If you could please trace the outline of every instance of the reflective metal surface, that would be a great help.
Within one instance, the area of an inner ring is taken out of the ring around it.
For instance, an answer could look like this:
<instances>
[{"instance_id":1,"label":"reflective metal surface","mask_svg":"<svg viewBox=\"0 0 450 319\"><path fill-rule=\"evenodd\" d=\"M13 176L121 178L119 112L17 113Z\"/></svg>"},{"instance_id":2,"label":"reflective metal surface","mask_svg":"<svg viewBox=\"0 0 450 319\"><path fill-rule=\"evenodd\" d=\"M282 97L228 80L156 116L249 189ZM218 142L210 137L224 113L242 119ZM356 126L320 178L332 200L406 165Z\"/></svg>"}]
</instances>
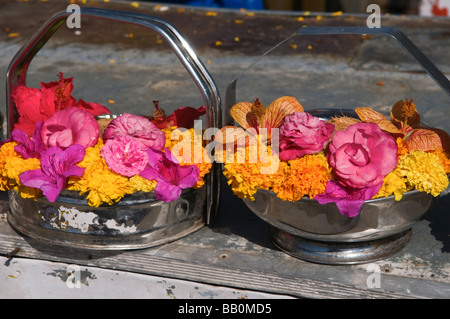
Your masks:
<instances>
[{"instance_id":1,"label":"reflective metal surface","mask_svg":"<svg viewBox=\"0 0 450 319\"><path fill-rule=\"evenodd\" d=\"M323 205L312 199L304 198L296 202L284 201L277 197L275 193L265 190L258 190L253 201L244 199L245 204L258 216L269 224L269 231L271 238L278 247L289 254L299 258L321 263L338 264L366 262L385 257L403 248L409 240L409 232L413 225L424 218L427 212L431 211L435 206L436 198L429 194L415 190L405 193L400 201L396 201L393 196L366 201L359 215L352 218L342 215L337 208L336 204L332 203ZM307 112L324 120L329 119L337 115L356 117L356 113L351 110L340 110L321 109Z\"/></svg>"},{"instance_id":2,"label":"reflective metal surface","mask_svg":"<svg viewBox=\"0 0 450 319\"><path fill-rule=\"evenodd\" d=\"M289 254L298 258L320 263L335 264L345 264L367 262L386 257L400 250L408 243L412 226L426 216L434 207L436 199L432 195L417 191L413 191L406 193L401 201L397 201L392 197L370 200L365 203L360 214L353 218L341 215L334 203L323 205L314 200L306 198L296 202L284 201L276 197L275 193L263 190L259 190L255 196L255 201L244 200L245 204L258 216L269 224L269 233L273 242L282 250Z\"/></svg>"},{"instance_id":3,"label":"reflective metal surface","mask_svg":"<svg viewBox=\"0 0 450 319\"><path fill-rule=\"evenodd\" d=\"M277 228L269 226L269 233L270 237L276 246L286 253L294 257L307 261L324 264L351 264L366 263L389 257L404 248L409 242L411 235L411 230L380 239L361 242L327 242L310 240L292 235Z\"/></svg>"},{"instance_id":4,"label":"reflective metal surface","mask_svg":"<svg viewBox=\"0 0 450 319\"><path fill-rule=\"evenodd\" d=\"M284 230L294 235L313 240L320 240L330 242L351 242L371 240L389 236L410 229L414 223L423 219L425 214L435 206L435 199L432 195L417 191L413 191L406 193L401 201L397 201L392 197L370 200L366 201L359 215L353 218L341 215L334 203L322 205L316 201L306 198L296 202L283 201L270 191L260 190L255 194L255 201L243 200L253 212L273 226Z\"/></svg>"},{"instance_id":5,"label":"reflective metal surface","mask_svg":"<svg viewBox=\"0 0 450 319\"><path fill-rule=\"evenodd\" d=\"M28 236L52 243L94 249L129 249L153 246L182 237L211 222L218 209L220 172L217 165L213 165L209 174L204 177L205 183L201 190L184 191L179 200L169 204L154 200L152 193L134 196L122 201L117 205L98 208L90 207L73 193L62 194L56 203L50 203L43 198L35 202L23 199L16 192L10 192L10 201L11 211L7 218L15 228ZM157 32L167 41L199 89L206 107L206 128L221 128L221 102L219 93L214 81L196 54L185 39L171 24L160 18L137 13L96 8L82 7L80 13L84 17L103 19L108 21L126 23L143 27ZM19 50L10 63L7 73L6 89L7 105L7 130L9 135L18 116L12 97L15 88L26 84L27 69L33 58L45 44L66 21L72 12L62 11L51 17L31 39Z\"/></svg>"},{"instance_id":6,"label":"reflective metal surface","mask_svg":"<svg viewBox=\"0 0 450 319\"><path fill-rule=\"evenodd\" d=\"M203 227L205 223L204 206L206 198L206 188L184 190L179 199L169 203L155 200L153 193L137 193L126 197L116 204L97 207L90 207L86 201L75 192L63 191L55 204L48 202L45 198L41 198L36 201L22 198L16 191L9 191L10 205L10 212L7 219L15 229L27 236L50 244L61 245L85 249L119 250L145 248L162 244L181 238Z\"/></svg>"}]
</instances>

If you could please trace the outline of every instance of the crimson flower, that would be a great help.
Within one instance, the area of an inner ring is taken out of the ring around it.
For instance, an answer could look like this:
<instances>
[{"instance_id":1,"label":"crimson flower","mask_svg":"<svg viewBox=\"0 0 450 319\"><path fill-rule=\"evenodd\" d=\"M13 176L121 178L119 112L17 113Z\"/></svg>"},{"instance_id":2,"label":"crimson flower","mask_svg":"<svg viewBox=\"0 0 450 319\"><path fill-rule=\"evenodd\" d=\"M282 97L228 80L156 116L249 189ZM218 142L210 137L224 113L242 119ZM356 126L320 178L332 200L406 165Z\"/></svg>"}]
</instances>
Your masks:
<instances>
[{"instance_id":1,"label":"crimson flower","mask_svg":"<svg viewBox=\"0 0 450 319\"><path fill-rule=\"evenodd\" d=\"M106 107L96 103L89 103L82 100L77 101L72 95L73 87L73 78L64 78L62 73L58 73L59 81L45 83L41 83L41 88L39 89L22 86L17 87L13 92L12 97L15 103L19 116L18 122L15 124L14 128L22 130L30 136L34 133L36 122L44 121L52 116L55 112L75 106L80 109L86 110L94 116L111 113Z\"/></svg>"},{"instance_id":2,"label":"crimson flower","mask_svg":"<svg viewBox=\"0 0 450 319\"><path fill-rule=\"evenodd\" d=\"M157 127L161 129L168 128L175 126L188 129L194 127L194 121L196 120L206 113L206 107L202 106L198 108L188 107L181 107L174 111L171 115L167 116L165 115L165 111L159 106L158 101L154 101L155 110L153 118L151 120Z\"/></svg>"}]
</instances>

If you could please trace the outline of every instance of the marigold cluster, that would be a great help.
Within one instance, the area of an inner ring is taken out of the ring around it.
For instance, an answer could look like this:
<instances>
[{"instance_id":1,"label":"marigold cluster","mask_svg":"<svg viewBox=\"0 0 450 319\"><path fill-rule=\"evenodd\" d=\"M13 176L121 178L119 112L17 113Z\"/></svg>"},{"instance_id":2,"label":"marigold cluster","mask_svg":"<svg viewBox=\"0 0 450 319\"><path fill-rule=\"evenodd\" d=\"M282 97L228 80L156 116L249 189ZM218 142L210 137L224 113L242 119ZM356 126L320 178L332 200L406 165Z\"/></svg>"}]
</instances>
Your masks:
<instances>
[{"instance_id":1,"label":"marigold cluster","mask_svg":"<svg viewBox=\"0 0 450 319\"><path fill-rule=\"evenodd\" d=\"M19 175L24 172L29 170L40 169L40 160L35 158L25 159L13 149L19 144L15 142L7 142L2 145L0 149L0 169L1 173L0 178L0 191L15 190L24 198L36 199L41 193L39 189L32 188L22 185L19 179Z\"/></svg>"},{"instance_id":2,"label":"marigold cluster","mask_svg":"<svg viewBox=\"0 0 450 319\"><path fill-rule=\"evenodd\" d=\"M448 187L449 182L446 170L441 162L442 158L435 154L430 152L418 151L412 151L402 156L399 160L397 167L385 177L382 187L376 196L378 198L394 195L396 200L401 200L403 194L414 189L437 196ZM438 152L443 157L442 153Z\"/></svg>"},{"instance_id":3,"label":"marigold cluster","mask_svg":"<svg viewBox=\"0 0 450 319\"><path fill-rule=\"evenodd\" d=\"M277 155L272 153L270 147L267 148L268 153L257 157L257 161L250 161L250 145L242 149L245 153L245 162L241 162L237 161L238 157L243 155L239 154L239 148L236 153L234 162L227 160L224 166L224 174L234 194L241 198L250 200L254 200L254 194L260 189L269 190L275 192L280 199L291 201L296 201L303 197L307 196L311 198L325 191L327 182L331 177L331 171L328 165L326 157L323 153L308 155L286 162L280 161ZM257 154L260 154L259 149Z\"/></svg>"},{"instance_id":4,"label":"marigold cluster","mask_svg":"<svg viewBox=\"0 0 450 319\"><path fill-rule=\"evenodd\" d=\"M286 172L286 178L273 186L273 190L277 195L280 198L284 200L295 201L299 200L303 197L313 198L317 195L324 193L328 181L331 177L331 170L328 164L326 157L322 152L318 154L308 155L288 162L288 166Z\"/></svg>"}]
</instances>

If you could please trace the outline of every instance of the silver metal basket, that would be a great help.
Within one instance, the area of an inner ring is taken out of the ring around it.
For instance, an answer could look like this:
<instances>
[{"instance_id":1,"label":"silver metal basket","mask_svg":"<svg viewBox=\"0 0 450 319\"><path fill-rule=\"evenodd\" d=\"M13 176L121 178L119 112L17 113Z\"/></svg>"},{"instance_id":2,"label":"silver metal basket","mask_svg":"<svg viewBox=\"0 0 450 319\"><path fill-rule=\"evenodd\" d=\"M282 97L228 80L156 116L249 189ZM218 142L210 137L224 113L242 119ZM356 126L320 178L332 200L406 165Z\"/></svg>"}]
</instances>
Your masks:
<instances>
[{"instance_id":1,"label":"silver metal basket","mask_svg":"<svg viewBox=\"0 0 450 319\"><path fill-rule=\"evenodd\" d=\"M202 188L184 190L178 200L170 203L155 200L153 193L139 193L123 198L119 203L109 206L95 208L88 205L86 201L75 192L63 191L55 203L50 203L44 197L35 201L23 198L15 191L9 191L10 210L7 221L18 231L32 238L48 243L86 249L104 249L108 250L144 248L166 243L187 235L210 223L216 213L219 199L219 184L220 172L214 164L210 172L205 178L205 184ZM105 9L82 7L80 14L84 17L94 18L140 26L158 32L168 43L196 84L203 98L206 108L206 128L221 126L221 99L213 79L186 40L171 24L159 18L142 14ZM41 28L17 53L10 64L7 75L7 126L9 135L17 118L12 93L17 86L25 85L28 66L37 53L67 19L71 13L63 11L54 15Z\"/></svg>"},{"instance_id":2,"label":"silver metal basket","mask_svg":"<svg viewBox=\"0 0 450 319\"><path fill-rule=\"evenodd\" d=\"M434 207L436 198L429 194L417 191L412 191L404 194L402 200L396 201L394 196L366 201L358 217L351 218L341 215L334 203L323 205L314 200L304 198L296 202L284 201L277 197L275 193L264 190L259 190L254 196L256 201L243 200L252 212L268 223L269 236L276 246L288 254L300 259L323 264L351 264L364 263L388 257L404 248L410 240L412 226L426 216ZM303 27L255 60L248 68L252 68L265 56L281 45L296 36L311 35L377 34L390 36L395 39L400 45L428 74L446 93L450 96L450 82L424 54L399 30L390 27L374 28L345 26L347 27ZM233 125L234 123L229 111L236 102L236 94L238 81L245 71L231 82L227 88L225 99L225 125ZM313 115L326 119L341 115L356 117L355 111L336 109L309 110Z\"/></svg>"},{"instance_id":3,"label":"silver metal basket","mask_svg":"<svg viewBox=\"0 0 450 319\"><path fill-rule=\"evenodd\" d=\"M368 262L385 258L399 251L406 246L410 239L412 226L423 218L434 208L436 199L432 195L417 191L412 191L404 194L402 200L396 201L393 196L366 201L359 215L352 218L340 214L335 204L320 205L316 200L305 198L295 202L284 201L276 197L275 193L259 189L255 196L255 201L244 200L245 204L258 216L269 224L269 235L274 244L287 253L295 257L309 261L328 264L350 264Z\"/></svg>"}]
</instances>

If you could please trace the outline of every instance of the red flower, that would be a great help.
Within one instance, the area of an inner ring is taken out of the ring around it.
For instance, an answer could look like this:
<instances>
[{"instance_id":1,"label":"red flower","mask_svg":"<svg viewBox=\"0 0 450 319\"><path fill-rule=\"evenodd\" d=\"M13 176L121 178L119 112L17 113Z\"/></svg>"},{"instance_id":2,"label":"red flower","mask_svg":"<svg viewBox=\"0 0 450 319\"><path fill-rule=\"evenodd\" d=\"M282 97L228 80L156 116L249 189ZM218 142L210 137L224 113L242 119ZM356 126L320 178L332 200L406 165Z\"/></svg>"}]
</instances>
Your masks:
<instances>
[{"instance_id":1,"label":"red flower","mask_svg":"<svg viewBox=\"0 0 450 319\"><path fill-rule=\"evenodd\" d=\"M206 107L204 106L200 107L197 109L190 107L181 107L174 111L170 116L166 116L164 110L158 106L158 101L154 101L155 109L154 115L151 121L160 129L168 128L174 126L181 128L187 128L185 129L193 128L195 120L206 113Z\"/></svg>"},{"instance_id":2,"label":"red flower","mask_svg":"<svg viewBox=\"0 0 450 319\"><path fill-rule=\"evenodd\" d=\"M64 78L62 73L58 73L59 81L45 83L41 83L41 89L31 88L23 86L17 87L13 93L12 97L15 103L19 116L18 122L15 124L14 129L21 129L30 136L34 133L36 123L47 120L56 112L74 106L80 109L85 110L95 116L102 114L108 114L111 112L105 107L96 103L88 103L82 100L77 101L71 94L73 90L73 78Z\"/></svg>"}]
</instances>

